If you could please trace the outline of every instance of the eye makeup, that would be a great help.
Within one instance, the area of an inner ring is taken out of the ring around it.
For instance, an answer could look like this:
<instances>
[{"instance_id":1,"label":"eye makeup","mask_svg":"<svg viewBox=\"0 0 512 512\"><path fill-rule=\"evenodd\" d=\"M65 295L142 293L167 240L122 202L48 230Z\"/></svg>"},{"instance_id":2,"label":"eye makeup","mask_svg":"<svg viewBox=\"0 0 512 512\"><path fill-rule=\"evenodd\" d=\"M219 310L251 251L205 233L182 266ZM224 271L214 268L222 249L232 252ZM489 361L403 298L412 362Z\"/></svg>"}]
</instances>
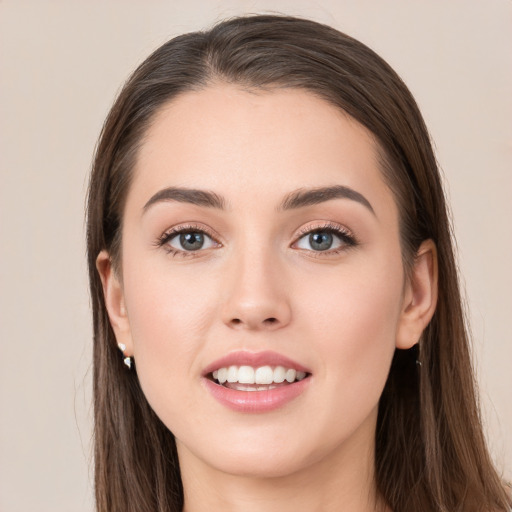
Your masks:
<instances>
[{"instance_id":1,"label":"eye makeup","mask_svg":"<svg viewBox=\"0 0 512 512\"><path fill-rule=\"evenodd\" d=\"M155 246L163 248L174 257L195 257L199 256L201 252L210 249L222 247L222 244L216 240L216 237L211 230L204 225L189 223L190 224L178 225L164 232L155 242ZM181 245L181 248L175 246L177 244Z\"/></svg>"},{"instance_id":2,"label":"eye makeup","mask_svg":"<svg viewBox=\"0 0 512 512\"><path fill-rule=\"evenodd\" d=\"M340 224L330 221L325 221L303 227L294 235L294 241L289 248L304 251L316 257L327 257L336 255L359 244L352 232ZM220 248L224 245L218 241L219 237L214 234L213 230L202 224L192 223L187 223L172 227L159 236L154 245L165 249L167 253L174 257L191 258L200 256L206 251Z\"/></svg>"},{"instance_id":3,"label":"eye makeup","mask_svg":"<svg viewBox=\"0 0 512 512\"><path fill-rule=\"evenodd\" d=\"M292 244L291 248L303 249L314 254L315 257L320 257L336 255L350 248L357 246L358 242L352 232L342 225L331 221L327 221L313 226L309 225L300 229L296 236L296 241ZM305 247L308 243L311 248Z\"/></svg>"}]
</instances>

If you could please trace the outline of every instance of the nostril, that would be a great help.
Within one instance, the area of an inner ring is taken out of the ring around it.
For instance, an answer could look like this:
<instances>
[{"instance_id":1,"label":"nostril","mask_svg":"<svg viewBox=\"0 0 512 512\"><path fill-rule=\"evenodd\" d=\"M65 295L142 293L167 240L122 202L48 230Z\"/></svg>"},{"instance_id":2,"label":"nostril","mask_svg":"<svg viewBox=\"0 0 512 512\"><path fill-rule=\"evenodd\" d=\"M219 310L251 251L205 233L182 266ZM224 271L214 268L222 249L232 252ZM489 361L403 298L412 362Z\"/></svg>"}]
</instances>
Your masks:
<instances>
[{"instance_id":1,"label":"nostril","mask_svg":"<svg viewBox=\"0 0 512 512\"><path fill-rule=\"evenodd\" d=\"M252 330L253 329L263 328L264 329L273 329L278 327L281 325L281 321L275 317L270 317L259 320L255 318L235 318L237 317L229 319L229 324L232 328L236 328L238 329L244 327Z\"/></svg>"}]
</instances>

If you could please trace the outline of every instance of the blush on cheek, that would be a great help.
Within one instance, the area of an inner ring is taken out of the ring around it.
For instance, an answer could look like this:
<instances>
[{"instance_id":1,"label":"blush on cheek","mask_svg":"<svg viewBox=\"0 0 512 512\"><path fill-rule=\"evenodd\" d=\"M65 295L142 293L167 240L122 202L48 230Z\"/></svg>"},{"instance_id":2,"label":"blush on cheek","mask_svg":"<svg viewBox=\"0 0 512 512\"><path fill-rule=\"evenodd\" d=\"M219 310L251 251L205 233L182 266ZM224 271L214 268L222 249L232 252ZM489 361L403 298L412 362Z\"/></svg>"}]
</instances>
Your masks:
<instances>
[{"instance_id":1,"label":"blush on cheek","mask_svg":"<svg viewBox=\"0 0 512 512\"><path fill-rule=\"evenodd\" d=\"M371 397L370 401L378 401L387 377L395 349L396 335L401 304L401 274L400 267L390 271L383 264L381 272L377 267L365 273L365 278L372 282L371 286L363 286L357 277L340 280L340 286L333 288L327 296L319 297L310 297L307 308L314 313L317 338L323 344L322 353L329 354L330 360L338 361L340 385L345 387L339 394L353 395L354 404L364 396Z\"/></svg>"},{"instance_id":2,"label":"blush on cheek","mask_svg":"<svg viewBox=\"0 0 512 512\"><path fill-rule=\"evenodd\" d=\"M141 385L150 404L166 424L165 418L172 417L173 407L179 408L179 404L174 404L174 397L185 394L179 387L195 376L191 367L204 346L207 332L213 318L212 307L215 307L216 301L208 286L200 286L199 279L194 283L170 274L169 269L158 269L154 266L148 267L140 265L138 271L130 274L126 284L127 306L134 349L134 356Z\"/></svg>"}]
</instances>

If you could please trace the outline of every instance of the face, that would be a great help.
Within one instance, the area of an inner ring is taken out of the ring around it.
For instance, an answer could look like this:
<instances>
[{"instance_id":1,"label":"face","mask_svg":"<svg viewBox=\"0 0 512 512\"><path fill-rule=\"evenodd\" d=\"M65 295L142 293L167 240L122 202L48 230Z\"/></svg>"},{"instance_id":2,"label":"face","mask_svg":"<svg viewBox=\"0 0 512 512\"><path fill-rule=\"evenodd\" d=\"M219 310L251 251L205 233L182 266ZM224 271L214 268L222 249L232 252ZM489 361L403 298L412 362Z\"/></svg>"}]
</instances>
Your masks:
<instances>
[{"instance_id":1,"label":"face","mask_svg":"<svg viewBox=\"0 0 512 512\"><path fill-rule=\"evenodd\" d=\"M122 238L122 283L118 295L118 318L113 321L117 339L135 359L138 377L150 405L176 438L181 463L190 459L228 473L254 475L286 475L335 458L357 458L373 445L378 401L389 371L391 358L403 334L408 297L400 249L397 206L379 170L375 145L367 130L345 114L308 92L287 89L261 93L244 91L234 86L220 85L182 95L160 110L150 128L140 151L125 208Z\"/></svg>"}]
</instances>

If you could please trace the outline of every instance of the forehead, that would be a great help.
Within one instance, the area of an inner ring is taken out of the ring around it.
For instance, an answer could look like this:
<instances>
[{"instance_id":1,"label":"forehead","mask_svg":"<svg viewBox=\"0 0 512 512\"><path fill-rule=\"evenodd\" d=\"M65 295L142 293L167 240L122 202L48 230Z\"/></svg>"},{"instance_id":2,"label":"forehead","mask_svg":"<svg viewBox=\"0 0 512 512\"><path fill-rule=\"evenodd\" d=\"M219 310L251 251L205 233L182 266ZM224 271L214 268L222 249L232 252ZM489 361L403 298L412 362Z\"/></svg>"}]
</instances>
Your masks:
<instances>
[{"instance_id":1,"label":"forehead","mask_svg":"<svg viewBox=\"0 0 512 512\"><path fill-rule=\"evenodd\" d=\"M165 186L178 186L209 189L235 200L241 191L264 192L266 199L299 188L342 185L350 187L372 196L383 194L390 195L381 175L376 144L370 132L344 112L309 92L297 89L278 89L268 92L245 90L233 85L218 84L199 91L187 92L172 100L158 111L145 135L137 160L132 188L142 202Z\"/></svg>"}]
</instances>

